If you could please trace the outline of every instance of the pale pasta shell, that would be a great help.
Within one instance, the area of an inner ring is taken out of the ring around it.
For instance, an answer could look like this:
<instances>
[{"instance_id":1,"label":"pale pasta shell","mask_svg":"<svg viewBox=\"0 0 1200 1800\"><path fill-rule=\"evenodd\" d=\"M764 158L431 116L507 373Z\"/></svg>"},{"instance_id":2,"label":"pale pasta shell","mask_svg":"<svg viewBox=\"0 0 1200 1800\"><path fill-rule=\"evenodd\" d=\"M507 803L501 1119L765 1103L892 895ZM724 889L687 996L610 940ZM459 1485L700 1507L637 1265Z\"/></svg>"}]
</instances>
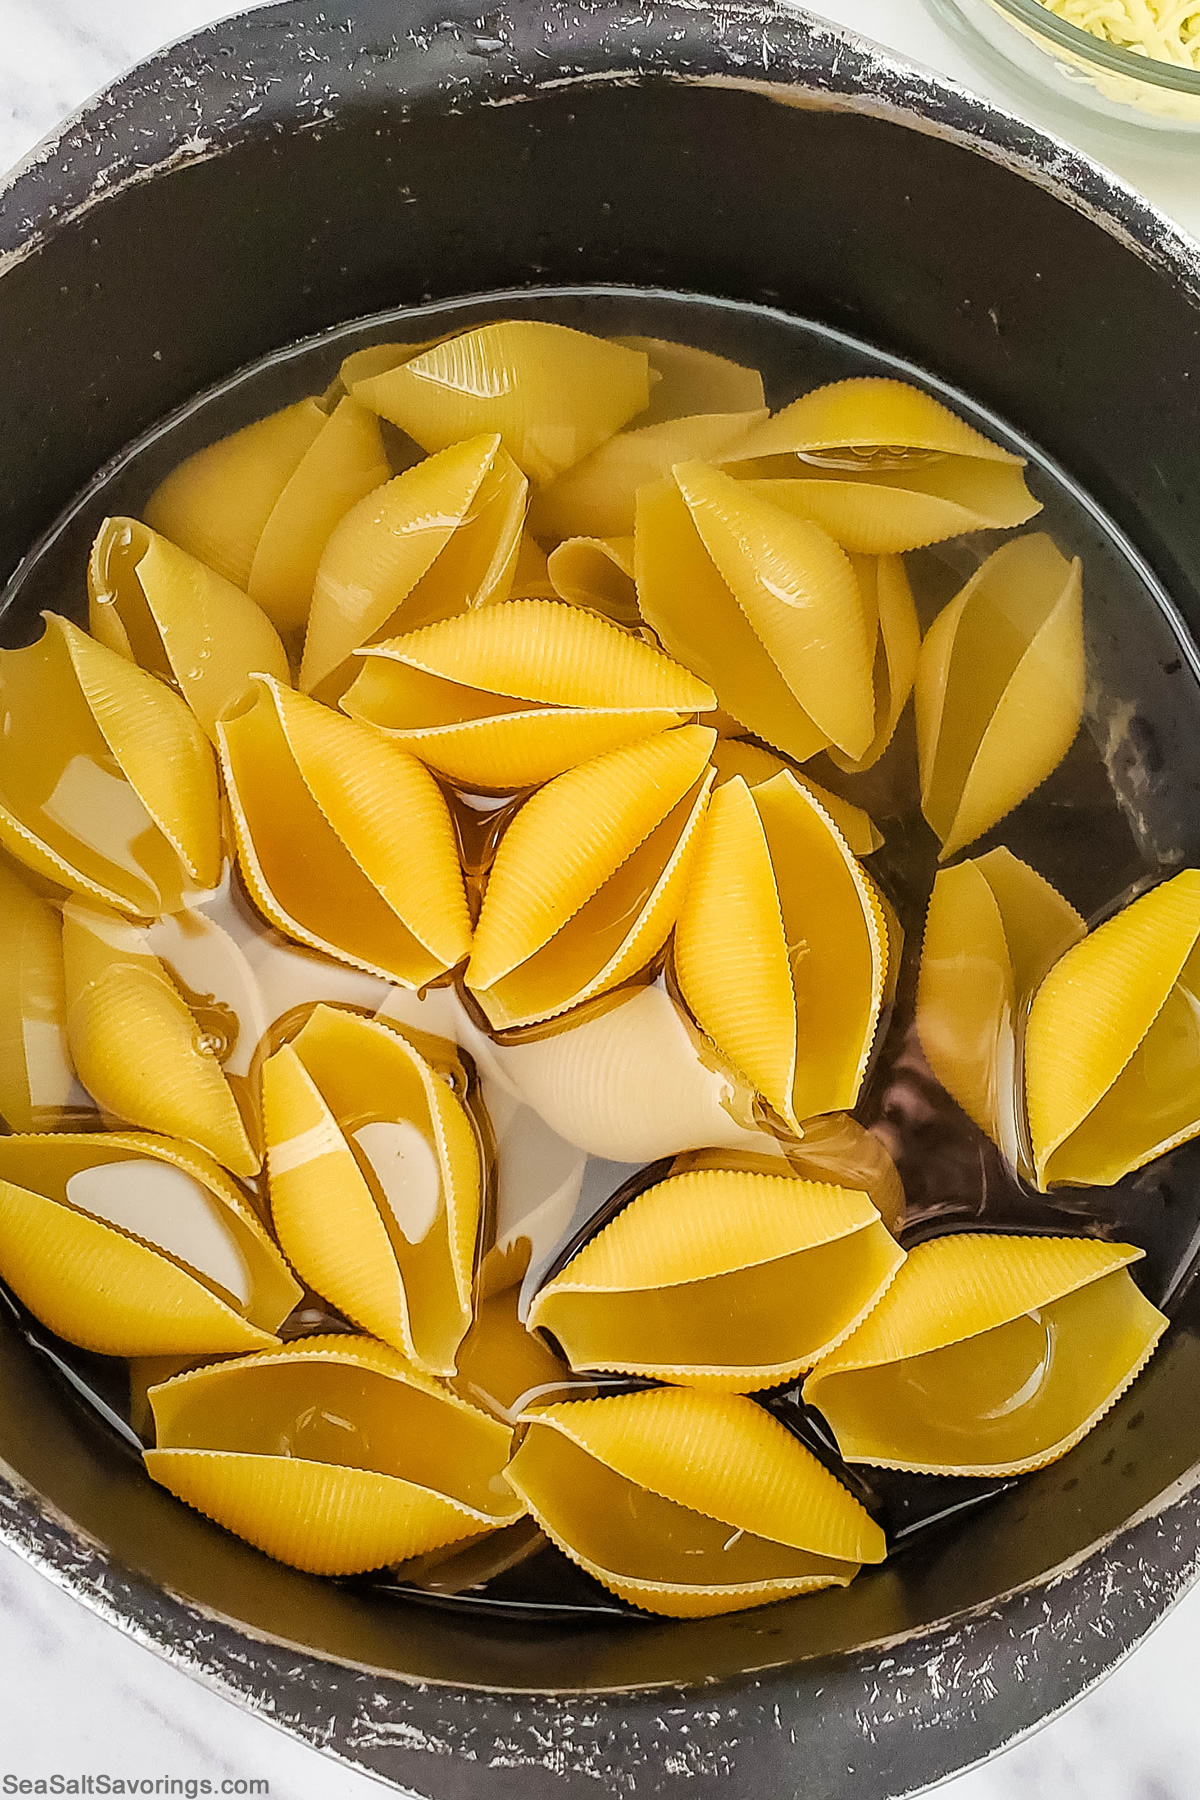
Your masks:
<instances>
[{"instance_id":1,"label":"pale pasta shell","mask_svg":"<svg viewBox=\"0 0 1200 1800\"><path fill-rule=\"evenodd\" d=\"M1026 1034L1025 1067L1029 1119L1038 1185L1044 1188L1057 1182L1109 1185L1200 1133L1200 1034L1196 1027L1200 990L1200 871L1186 870L1134 901L1069 949L1053 967L1034 996Z\"/></svg>"},{"instance_id":2,"label":"pale pasta shell","mask_svg":"<svg viewBox=\"0 0 1200 1800\"><path fill-rule=\"evenodd\" d=\"M864 1192L778 1175L712 1167L672 1176L639 1194L533 1297L528 1325L550 1331L575 1370L607 1370L692 1386L745 1393L790 1381L839 1344L877 1303L905 1256Z\"/></svg>"},{"instance_id":3,"label":"pale pasta shell","mask_svg":"<svg viewBox=\"0 0 1200 1800\"><path fill-rule=\"evenodd\" d=\"M645 354L562 326L538 321L506 321L465 332L373 378L355 383L354 396L401 428L427 451L437 452L477 432L498 432L515 463L541 486L588 454L648 404L649 366Z\"/></svg>"},{"instance_id":4,"label":"pale pasta shell","mask_svg":"<svg viewBox=\"0 0 1200 1800\"><path fill-rule=\"evenodd\" d=\"M587 608L623 625L636 626L641 622L637 602L633 536L600 537L572 537L557 545L547 558L547 575L556 596L578 607Z\"/></svg>"},{"instance_id":5,"label":"pale pasta shell","mask_svg":"<svg viewBox=\"0 0 1200 1800\"><path fill-rule=\"evenodd\" d=\"M835 745L828 749L831 761L846 773L860 773L874 766L890 745L913 688L919 658L921 635L912 591L901 557L882 555L876 558L851 557L867 611L878 618L874 668L874 732L870 744L859 758L846 757Z\"/></svg>"},{"instance_id":6,"label":"pale pasta shell","mask_svg":"<svg viewBox=\"0 0 1200 1800\"><path fill-rule=\"evenodd\" d=\"M761 413L765 410L763 382L759 371L692 345L653 337L618 335L611 341L647 355L650 368L650 403L636 423L647 425L703 415Z\"/></svg>"},{"instance_id":7,"label":"pale pasta shell","mask_svg":"<svg viewBox=\"0 0 1200 1800\"><path fill-rule=\"evenodd\" d=\"M611 1591L648 1611L679 1617L711 1616L826 1587L848 1585L864 1563L884 1560L884 1535L863 1508L779 1422L748 1398L674 1388L540 1406L526 1414L527 1431L509 1467L508 1479L552 1542Z\"/></svg>"},{"instance_id":8,"label":"pale pasta shell","mask_svg":"<svg viewBox=\"0 0 1200 1800\"><path fill-rule=\"evenodd\" d=\"M915 700L923 811L948 857L998 823L1049 776L1066 755L1077 734L1082 716L1085 674L1080 563L1069 563L1044 533L1010 541L987 560L955 600L941 612L922 645L916 676Z\"/></svg>"},{"instance_id":9,"label":"pale pasta shell","mask_svg":"<svg viewBox=\"0 0 1200 1800\"><path fill-rule=\"evenodd\" d=\"M74 1134L0 1137L0 1274L29 1310L55 1333L90 1351L119 1356L208 1355L262 1348L299 1301L302 1294L256 1216L223 1170L200 1150L163 1138L136 1133Z\"/></svg>"},{"instance_id":10,"label":"pale pasta shell","mask_svg":"<svg viewBox=\"0 0 1200 1800\"><path fill-rule=\"evenodd\" d=\"M265 678L256 683L253 705L220 723L221 755L242 872L254 902L281 931L307 945L384 979L419 988L457 965L469 952L470 921L452 821L442 792L421 762L368 728ZM309 848L303 860L294 854L297 842Z\"/></svg>"},{"instance_id":11,"label":"pale pasta shell","mask_svg":"<svg viewBox=\"0 0 1200 1800\"><path fill-rule=\"evenodd\" d=\"M805 1384L804 1397L827 1418L845 1459L926 1473L990 1476L1018 1475L1057 1460L1085 1436L1140 1373L1168 1322L1135 1287L1126 1267L1144 1253L1129 1246L1088 1239L1026 1238L979 1235L946 1236L913 1249L882 1301L852 1336L816 1367Z\"/></svg>"},{"instance_id":12,"label":"pale pasta shell","mask_svg":"<svg viewBox=\"0 0 1200 1800\"><path fill-rule=\"evenodd\" d=\"M27 649L0 651L0 698L7 724L0 738L0 845L41 877L131 913L151 916L178 910L196 890L214 886L220 870L220 815L216 769L210 745L184 701L158 680L56 615L47 614L45 636ZM46 720L54 720L54 733L47 737Z\"/></svg>"},{"instance_id":13,"label":"pale pasta shell","mask_svg":"<svg viewBox=\"0 0 1200 1800\"><path fill-rule=\"evenodd\" d=\"M533 599L505 602L454 618L373 648L363 656L362 672L342 700L343 711L377 728L456 783L476 791L506 792L537 785L581 762L662 731L715 704L712 690L651 646L595 616L559 602Z\"/></svg>"},{"instance_id":14,"label":"pale pasta shell","mask_svg":"<svg viewBox=\"0 0 1200 1800\"><path fill-rule=\"evenodd\" d=\"M363 1337L312 1338L272 1351L181 1375L149 1391L158 1435L144 1462L151 1477L188 1504L276 1559L313 1573L338 1576L362 1573L510 1524L523 1510L501 1479L512 1435L506 1428L421 1374L394 1352Z\"/></svg>"},{"instance_id":15,"label":"pale pasta shell","mask_svg":"<svg viewBox=\"0 0 1200 1800\"><path fill-rule=\"evenodd\" d=\"M453 1375L456 1354L472 1320L472 1273L481 1215L480 1151L472 1122L459 1098L401 1034L384 1023L323 1006L316 1009L297 1037L268 1060L263 1069L263 1105L273 1221L282 1249L303 1279L360 1326L435 1375Z\"/></svg>"}]
</instances>

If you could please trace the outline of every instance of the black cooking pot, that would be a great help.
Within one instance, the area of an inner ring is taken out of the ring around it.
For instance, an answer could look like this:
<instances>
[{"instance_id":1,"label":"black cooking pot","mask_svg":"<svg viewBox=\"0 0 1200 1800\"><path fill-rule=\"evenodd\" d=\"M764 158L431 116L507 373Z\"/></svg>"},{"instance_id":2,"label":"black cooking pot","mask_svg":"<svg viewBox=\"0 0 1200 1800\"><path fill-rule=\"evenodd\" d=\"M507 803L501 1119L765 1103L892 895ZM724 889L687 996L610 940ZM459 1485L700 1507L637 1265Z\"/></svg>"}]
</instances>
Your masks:
<instances>
[{"instance_id":1,"label":"black cooking pot","mask_svg":"<svg viewBox=\"0 0 1200 1800\"><path fill-rule=\"evenodd\" d=\"M836 31L769 5L521 0L476 12L459 0L297 0L232 19L151 60L112 88L13 178L0 198L0 570L7 573L95 468L185 398L276 347L375 309L533 283L695 290L810 316L904 355L994 407L1063 462L1119 521L1167 584L1194 629L1200 619L1200 257L1158 215L1067 148ZM371 1772L428 1796L671 1795L708 1780L736 1796L900 1796L967 1766L1064 1708L1140 1640L1191 1579L1200 1556L1198 1343L1182 1324L1134 1391L1066 1462L1020 1484L971 1521L839 1592L704 1623L485 1620L313 1580L271 1564L157 1491L46 1358L0 1329L0 1527L8 1543L105 1616L244 1705Z\"/></svg>"}]
</instances>

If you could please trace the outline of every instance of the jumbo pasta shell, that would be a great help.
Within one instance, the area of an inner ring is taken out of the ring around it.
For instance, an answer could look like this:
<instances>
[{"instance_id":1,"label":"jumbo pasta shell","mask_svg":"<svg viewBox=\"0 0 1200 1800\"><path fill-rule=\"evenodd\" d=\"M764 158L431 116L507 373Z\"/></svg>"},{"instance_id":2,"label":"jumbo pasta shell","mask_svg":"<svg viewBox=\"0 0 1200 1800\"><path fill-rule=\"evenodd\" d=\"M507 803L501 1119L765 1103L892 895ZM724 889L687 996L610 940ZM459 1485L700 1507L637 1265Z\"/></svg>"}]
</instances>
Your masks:
<instances>
[{"instance_id":1,"label":"jumbo pasta shell","mask_svg":"<svg viewBox=\"0 0 1200 1800\"><path fill-rule=\"evenodd\" d=\"M611 341L647 355L650 367L650 403L637 421L644 425L705 415L766 411L761 372L690 344L646 336L616 335Z\"/></svg>"},{"instance_id":2,"label":"jumbo pasta shell","mask_svg":"<svg viewBox=\"0 0 1200 1800\"><path fill-rule=\"evenodd\" d=\"M454 831L446 802L433 777L414 757L364 726L262 677L255 685L253 703L219 725L221 755L241 867L254 902L279 929L298 941L374 975L418 988L462 962L470 945L470 923Z\"/></svg>"},{"instance_id":3,"label":"jumbo pasta shell","mask_svg":"<svg viewBox=\"0 0 1200 1800\"><path fill-rule=\"evenodd\" d=\"M188 1504L276 1559L313 1573L331 1575L363 1573L511 1523L523 1509L501 1478L512 1435L504 1426L414 1370L402 1357L367 1339L343 1336L308 1340L179 1376L150 1390L157 1446L144 1454L150 1476Z\"/></svg>"},{"instance_id":4,"label":"jumbo pasta shell","mask_svg":"<svg viewBox=\"0 0 1200 1800\"><path fill-rule=\"evenodd\" d=\"M539 785L576 764L658 733L715 704L711 689L651 646L593 615L558 602L532 599L505 602L453 618L374 648L364 655L362 672L341 702L345 712L379 729L453 781L477 791L504 792Z\"/></svg>"},{"instance_id":5,"label":"jumbo pasta shell","mask_svg":"<svg viewBox=\"0 0 1200 1800\"><path fill-rule=\"evenodd\" d=\"M212 1159L190 1146L146 1134L75 1134L0 1137L0 1274L28 1309L58 1335L90 1351L117 1356L185 1356L240 1352L264 1346L301 1298L301 1291L241 1193Z\"/></svg>"},{"instance_id":6,"label":"jumbo pasta shell","mask_svg":"<svg viewBox=\"0 0 1200 1800\"><path fill-rule=\"evenodd\" d=\"M245 1179L257 1174L262 1158L246 1127L254 1113L247 1085L243 1083L241 1104L201 1026L151 946L147 931L99 905L67 904L63 916L63 950L68 1044L81 1081L104 1111L121 1122L193 1144Z\"/></svg>"},{"instance_id":7,"label":"jumbo pasta shell","mask_svg":"<svg viewBox=\"0 0 1200 1800\"><path fill-rule=\"evenodd\" d=\"M363 1328L434 1374L450 1375L472 1316L472 1275L481 1214L480 1152L471 1119L450 1087L400 1034L384 1023L323 1006L316 1009L297 1037L268 1060L263 1071L263 1105L273 1221L284 1252L305 1281Z\"/></svg>"},{"instance_id":8,"label":"jumbo pasta shell","mask_svg":"<svg viewBox=\"0 0 1200 1800\"><path fill-rule=\"evenodd\" d=\"M754 1090L698 1033L660 982L632 989L596 1015L525 1042L498 1045L472 1030L465 1042L483 1076L515 1096L563 1140L593 1157L617 1163L646 1164L699 1147L771 1151L775 1141L754 1119Z\"/></svg>"},{"instance_id":9,"label":"jumbo pasta shell","mask_svg":"<svg viewBox=\"0 0 1200 1800\"><path fill-rule=\"evenodd\" d=\"M793 455L805 462L838 469L905 469L934 459L964 457L1020 466L1022 459L996 445L923 390L892 378L862 377L821 386L782 409L737 448L739 461Z\"/></svg>"},{"instance_id":10,"label":"jumbo pasta shell","mask_svg":"<svg viewBox=\"0 0 1200 1800\"><path fill-rule=\"evenodd\" d=\"M669 478L677 463L719 462L767 417L761 406L754 410L708 411L697 415L643 423L617 434L532 498L531 525L540 536L550 539L625 537L634 532L638 490Z\"/></svg>"},{"instance_id":11,"label":"jumbo pasta shell","mask_svg":"<svg viewBox=\"0 0 1200 1800\"><path fill-rule=\"evenodd\" d=\"M252 674L262 672L285 682L291 679L286 652L270 620L254 601L213 570L133 518L111 518L105 521L93 545L88 574L91 631L108 648L167 680L181 693L211 740L216 741L216 719L243 696Z\"/></svg>"},{"instance_id":12,"label":"jumbo pasta shell","mask_svg":"<svg viewBox=\"0 0 1200 1800\"><path fill-rule=\"evenodd\" d=\"M872 673L874 648L858 580L846 555L822 529L770 503L744 484L702 463L678 465L673 474L708 554L804 712L831 743L852 758L863 756L875 730Z\"/></svg>"},{"instance_id":13,"label":"jumbo pasta shell","mask_svg":"<svg viewBox=\"0 0 1200 1800\"><path fill-rule=\"evenodd\" d=\"M737 776L714 793L675 933L674 967L683 999L701 1027L790 1127L801 1134L804 1118L853 1108L862 1084L887 989L889 966L888 926L878 896L832 820L810 793L786 771L752 790Z\"/></svg>"},{"instance_id":14,"label":"jumbo pasta shell","mask_svg":"<svg viewBox=\"0 0 1200 1800\"><path fill-rule=\"evenodd\" d=\"M1011 812L1058 766L1074 741L1082 716L1085 674L1080 563L1067 561L1046 534L1036 534L1009 542L988 559L955 600L941 612L922 645L916 676L915 699L923 813L941 842L943 859L970 843Z\"/></svg>"},{"instance_id":15,"label":"jumbo pasta shell","mask_svg":"<svg viewBox=\"0 0 1200 1800\"><path fill-rule=\"evenodd\" d=\"M746 739L720 738L713 752L712 761L717 773L716 787L739 775L752 790L785 770L813 796L834 821L855 857L866 856L879 849L884 841L882 834L864 809L830 792L771 752Z\"/></svg>"},{"instance_id":16,"label":"jumbo pasta shell","mask_svg":"<svg viewBox=\"0 0 1200 1800\"><path fill-rule=\"evenodd\" d=\"M777 1175L710 1168L672 1176L641 1193L592 1239L533 1297L528 1324L551 1333L573 1368L608 1370L692 1386L746 1393L792 1380L847 1337L882 1296L905 1257L864 1192Z\"/></svg>"},{"instance_id":17,"label":"jumbo pasta shell","mask_svg":"<svg viewBox=\"0 0 1200 1800\"><path fill-rule=\"evenodd\" d=\"M279 495L258 541L247 579L247 592L279 630L292 638L305 629L319 563L332 532L351 508L391 477L377 418L349 396L338 402Z\"/></svg>"},{"instance_id":18,"label":"jumbo pasta shell","mask_svg":"<svg viewBox=\"0 0 1200 1800\"><path fill-rule=\"evenodd\" d=\"M196 890L214 886L220 870L220 815L216 770L210 745L184 701L158 680L56 615L47 614L44 637L26 649L0 651L0 845L41 877L129 912L149 916L178 910Z\"/></svg>"},{"instance_id":19,"label":"jumbo pasta shell","mask_svg":"<svg viewBox=\"0 0 1200 1800\"><path fill-rule=\"evenodd\" d=\"M663 947L675 921L712 778L706 771L715 733L685 725L570 769L533 795L516 814L500 842L489 876L465 978L494 1028L550 1018L621 983L649 965Z\"/></svg>"},{"instance_id":20,"label":"jumbo pasta shell","mask_svg":"<svg viewBox=\"0 0 1200 1800\"><path fill-rule=\"evenodd\" d=\"M193 454L171 472L155 490L143 511L150 528L218 572L236 587L246 592L258 543L281 494L326 425L326 416L314 398L308 398L259 420Z\"/></svg>"},{"instance_id":21,"label":"jumbo pasta shell","mask_svg":"<svg viewBox=\"0 0 1200 1800\"><path fill-rule=\"evenodd\" d=\"M86 1109L86 1098L77 1087L67 1042L61 924L55 908L37 894L4 862L0 860L0 1117L12 1132L52 1131L64 1125L71 1113Z\"/></svg>"},{"instance_id":22,"label":"jumbo pasta shell","mask_svg":"<svg viewBox=\"0 0 1200 1800\"><path fill-rule=\"evenodd\" d=\"M405 431L427 451L437 452L477 432L498 432L510 456L530 478L542 486L584 457L646 407L649 399L649 366L645 354L553 323L524 320L499 322L462 333L376 377L354 384L355 397Z\"/></svg>"},{"instance_id":23,"label":"jumbo pasta shell","mask_svg":"<svg viewBox=\"0 0 1200 1800\"><path fill-rule=\"evenodd\" d=\"M1017 1163L1024 1160L1018 1112L1017 1025L1035 988L1057 958L1085 933L1082 918L1043 878L1004 847L938 872L929 905L918 986L916 1024L921 1046L933 1072L969 1116Z\"/></svg>"},{"instance_id":24,"label":"jumbo pasta shell","mask_svg":"<svg viewBox=\"0 0 1200 1800\"><path fill-rule=\"evenodd\" d=\"M635 577L634 541L631 533L625 536L569 538L555 547L547 558L547 576L556 595L575 606L589 609L623 625L636 626L640 624Z\"/></svg>"},{"instance_id":25,"label":"jumbo pasta shell","mask_svg":"<svg viewBox=\"0 0 1200 1800\"><path fill-rule=\"evenodd\" d=\"M826 1416L845 1460L928 1473L992 1476L1018 1475L1059 1459L1088 1433L1140 1372L1168 1323L1133 1284L1127 1266L1144 1254L1133 1247L1090 1239L1022 1238L978 1235L946 1236L913 1249L885 1297L854 1334L812 1371L803 1396Z\"/></svg>"},{"instance_id":26,"label":"jumbo pasta shell","mask_svg":"<svg viewBox=\"0 0 1200 1800\"><path fill-rule=\"evenodd\" d=\"M645 1610L677 1617L710 1616L825 1587L848 1585L864 1563L884 1560L884 1535L861 1506L779 1422L748 1398L677 1389L661 1389L538 1407L526 1414L527 1430L506 1474L552 1542L608 1589Z\"/></svg>"},{"instance_id":27,"label":"jumbo pasta shell","mask_svg":"<svg viewBox=\"0 0 1200 1800\"><path fill-rule=\"evenodd\" d=\"M861 773L875 765L890 745L913 688L919 657L921 638L915 603L902 558L882 555L876 558L852 557L867 611L878 620L873 680L874 694L874 731L870 744L859 758L848 757L833 745L829 749L830 760L846 773Z\"/></svg>"},{"instance_id":28,"label":"jumbo pasta shell","mask_svg":"<svg viewBox=\"0 0 1200 1800\"><path fill-rule=\"evenodd\" d=\"M1025 1043L1026 1090L1037 1181L1042 1188L1057 1182L1108 1185L1200 1133L1200 1036L1196 1024L1200 982L1200 872L1187 870L1138 898L1064 953L1039 987L1030 1012Z\"/></svg>"},{"instance_id":29,"label":"jumbo pasta shell","mask_svg":"<svg viewBox=\"0 0 1200 1800\"><path fill-rule=\"evenodd\" d=\"M354 670L347 665L355 650L405 629L414 629L475 606L506 598L514 574L525 511L527 484L493 433L470 438L420 462L371 493L346 513L328 539L316 572L300 677L304 691L342 691Z\"/></svg>"},{"instance_id":30,"label":"jumbo pasta shell","mask_svg":"<svg viewBox=\"0 0 1200 1800\"><path fill-rule=\"evenodd\" d=\"M635 564L639 609L669 654L712 687L722 708L742 726L801 764L828 746L829 741L800 704L708 554L681 493L673 483L639 491L635 537Z\"/></svg>"},{"instance_id":31,"label":"jumbo pasta shell","mask_svg":"<svg viewBox=\"0 0 1200 1800\"><path fill-rule=\"evenodd\" d=\"M1026 523L1043 509L1028 489L1020 463L955 457L899 469L880 469L862 473L843 471L834 479L814 477L753 480L747 483L750 490L776 505L823 528L846 552L877 556L900 554L976 531L1010 529Z\"/></svg>"}]
</instances>

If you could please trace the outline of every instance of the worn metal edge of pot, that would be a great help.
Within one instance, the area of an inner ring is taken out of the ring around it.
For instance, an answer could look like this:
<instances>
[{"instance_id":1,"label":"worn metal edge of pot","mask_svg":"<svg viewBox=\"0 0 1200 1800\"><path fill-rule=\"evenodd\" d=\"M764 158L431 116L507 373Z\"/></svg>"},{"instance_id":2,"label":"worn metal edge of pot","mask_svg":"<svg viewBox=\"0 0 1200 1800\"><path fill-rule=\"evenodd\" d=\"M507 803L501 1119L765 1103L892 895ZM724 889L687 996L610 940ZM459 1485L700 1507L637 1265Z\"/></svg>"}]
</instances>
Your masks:
<instances>
[{"instance_id":1,"label":"worn metal edge of pot","mask_svg":"<svg viewBox=\"0 0 1200 1800\"><path fill-rule=\"evenodd\" d=\"M90 100L0 181L0 272L36 251L49 233L81 217L121 188L224 153L244 138L283 127L320 130L348 94L397 93L391 62L409 52L420 52L421 94L440 93L453 105L463 83L453 64L470 59L483 104L514 103L569 84L664 79L735 85L784 105L840 107L904 121L912 128L958 141L1049 190L1200 297L1200 247L1131 187L1062 139L863 38L784 4L742 0L551 0L537 8L511 3L484 14L458 0L411 20L402 39L387 6L322 6L315 0L285 0L231 16L156 53ZM278 78L278 51L302 30L306 42L304 82ZM148 132L140 108L168 86L178 102ZM235 69L218 52L233 31L241 52ZM645 41L630 41L633 24Z\"/></svg>"},{"instance_id":2,"label":"worn metal edge of pot","mask_svg":"<svg viewBox=\"0 0 1200 1800\"><path fill-rule=\"evenodd\" d=\"M297 1649L225 1618L114 1564L102 1547L75 1527L0 1464L0 1540L127 1636L244 1709L327 1754L398 1785L410 1783L423 1758L459 1757L478 1776L544 1772L556 1787L514 1793L552 1792L576 1775L619 1792L672 1796L696 1779L733 1776L741 1764L738 1749L753 1744L757 1764L765 1738L794 1749L797 1702L869 1695L870 1709L829 1707L821 1735L838 1738L833 1757L851 1775L845 1754L903 1723L931 1755L913 1782L857 1790L893 1800L914 1796L1019 1741L1059 1716L1115 1669L1179 1599L1200 1572L1200 1471L1190 1471L1119 1530L1026 1585L970 1609L937 1628L924 1627L840 1657L766 1670L720 1686L556 1693L442 1688ZM1062 1694L1047 1709L1044 1687L1030 1680L1044 1633L1073 1657ZM805 1736L806 1799L842 1791L813 1784L815 1742ZM1118 1633L1109 1602L1118 1591L1129 1604ZM624 1781L631 1768L654 1772L654 1787ZM437 1727L428 1724L429 1701L436 1704ZM260 1651L251 1665L245 1653L248 1641ZM611 1761L618 1742L624 1766Z\"/></svg>"}]
</instances>

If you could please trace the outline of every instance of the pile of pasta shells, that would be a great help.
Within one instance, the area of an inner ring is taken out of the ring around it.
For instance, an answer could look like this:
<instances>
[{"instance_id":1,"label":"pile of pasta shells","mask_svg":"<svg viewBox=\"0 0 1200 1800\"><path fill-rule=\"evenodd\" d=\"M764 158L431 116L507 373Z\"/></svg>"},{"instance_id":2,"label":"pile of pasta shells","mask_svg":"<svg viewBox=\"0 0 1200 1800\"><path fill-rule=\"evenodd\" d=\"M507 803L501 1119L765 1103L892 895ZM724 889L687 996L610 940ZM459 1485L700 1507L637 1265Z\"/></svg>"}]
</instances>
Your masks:
<instances>
[{"instance_id":1,"label":"pile of pasta shells","mask_svg":"<svg viewBox=\"0 0 1200 1800\"><path fill-rule=\"evenodd\" d=\"M919 792L936 867L919 975L917 1028L931 1071L1035 1186L1108 1184L1200 1131L1200 871L1162 881L1094 929L1005 844L970 852L1057 768L1080 730L1085 681L1081 569L1037 528L1023 463L921 390L890 379L847 379L768 413L758 372L689 346L519 320L355 352L331 387L198 451L160 482L138 518L107 519L90 554L88 628L49 613L39 642L0 653L0 1195L0 1276L28 1315L82 1350L126 1360L150 1478L269 1555L321 1575L413 1568L493 1538L497 1565L548 1540L622 1601L674 1617L719 1613L847 1582L888 1553L883 1529L837 1471L851 1465L943 1475L1014 1476L1065 1455L1136 1378L1167 1324L1129 1275L1140 1250L1095 1236L952 1232L904 1250L904 1192L884 1145L853 1116L887 1028L903 943L896 910L870 866L883 838L863 799L913 700ZM954 538L977 548L975 573L921 633L907 555ZM799 1384L841 1455L821 1458L770 1403ZM588 1181L614 1164L635 1171L613 1199Z\"/></svg>"}]
</instances>

